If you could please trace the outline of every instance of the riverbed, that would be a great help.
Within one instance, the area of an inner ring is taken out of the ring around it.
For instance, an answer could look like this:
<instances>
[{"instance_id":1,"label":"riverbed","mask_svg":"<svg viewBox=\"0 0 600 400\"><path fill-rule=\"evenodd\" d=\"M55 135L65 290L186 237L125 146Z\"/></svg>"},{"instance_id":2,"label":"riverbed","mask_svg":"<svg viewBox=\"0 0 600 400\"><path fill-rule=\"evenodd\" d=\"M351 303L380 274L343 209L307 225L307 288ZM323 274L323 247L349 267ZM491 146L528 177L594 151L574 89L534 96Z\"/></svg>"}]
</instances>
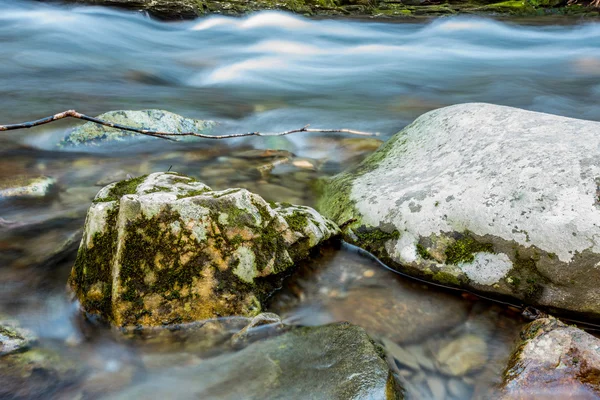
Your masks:
<instances>
[{"instance_id":1,"label":"riverbed","mask_svg":"<svg viewBox=\"0 0 600 400\"><path fill-rule=\"evenodd\" d=\"M268 200L315 206L314 181L355 165L423 112L460 102L489 102L589 120L600 120L600 25L571 20L539 25L470 17L444 18L426 22L385 23L366 20L314 20L279 12L264 12L242 18L214 16L186 22L158 22L144 15L103 8L50 6L36 2L0 0L0 124L28 121L71 108L90 115L118 109L164 109L189 117L217 121L216 133L277 132L304 127L361 130L380 134L365 138L344 134L300 133L282 137L172 143L153 138L98 145L60 148L57 143L80 121L68 120L32 129L1 133L0 180L5 185L15 176L50 176L57 182L51 194L39 200L0 203L0 312L15 318L41 338L39 342L85 369L84 377L65 388L53 388L60 398L108 398L165 374L185 376L186 367L231 350L221 338L208 346L202 333L187 337L175 336L159 346L155 340L128 341L106 327L84 318L65 289L88 207L97 191L108 182L169 169L198 178L213 188L245 187ZM518 310L461 293L450 292L399 276L347 244L329 245L299 270L269 302L269 310L278 313L288 325L319 325L345 320L364 327L387 351L388 362L409 399L484 399L499 381L520 328L525 322ZM444 355L449 345L459 357L458 361ZM230 332L239 329L237 321L229 321ZM179 387L171 382L175 399Z\"/></svg>"}]
</instances>

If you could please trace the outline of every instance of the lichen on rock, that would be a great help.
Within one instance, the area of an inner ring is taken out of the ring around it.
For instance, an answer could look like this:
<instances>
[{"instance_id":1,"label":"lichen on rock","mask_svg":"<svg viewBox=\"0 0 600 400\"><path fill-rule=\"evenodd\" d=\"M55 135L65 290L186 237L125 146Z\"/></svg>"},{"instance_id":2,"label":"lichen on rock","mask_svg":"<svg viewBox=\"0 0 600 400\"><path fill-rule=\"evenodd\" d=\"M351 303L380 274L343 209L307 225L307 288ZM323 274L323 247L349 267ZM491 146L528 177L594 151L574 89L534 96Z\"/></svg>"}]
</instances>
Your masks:
<instances>
[{"instance_id":1,"label":"lichen on rock","mask_svg":"<svg viewBox=\"0 0 600 400\"><path fill-rule=\"evenodd\" d=\"M216 124L212 121L208 121L186 118L177 114L162 110L148 109L150 110L123 110L109 111L98 116L96 118L112 123L134 128L173 133L183 133L187 132L204 133L208 133ZM141 138L148 137L137 133L123 130L102 125L91 122L87 122L81 126L74 129L58 144L62 147L85 145L91 146L98 145L105 142L122 141L128 138L135 137Z\"/></svg>"},{"instance_id":2,"label":"lichen on rock","mask_svg":"<svg viewBox=\"0 0 600 400\"><path fill-rule=\"evenodd\" d=\"M535 393L535 398L575 398L579 399L598 398L600 391L600 340L588 333L576 327L567 325L552 317L537 319L524 327L504 374L504 380L499 393L494 395L495 398L511 399L528 397Z\"/></svg>"},{"instance_id":3,"label":"lichen on rock","mask_svg":"<svg viewBox=\"0 0 600 400\"><path fill-rule=\"evenodd\" d=\"M344 239L370 251L387 264L404 272L439 283L505 298L509 296L519 302L600 317L600 295L596 289L600 280L600 244L597 235L600 219L598 195L600 176L600 160L595 149L600 143L597 133L600 128L599 122L578 120L488 104L462 104L432 111L420 117L385 143L360 165L335 177L321 185L321 195L317 207L322 213L344 227Z\"/></svg>"},{"instance_id":4,"label":"lichen on rock","mask_svg":"<svg viewBox=\"0 0 600 400\"><path fill-rule=\"evenodd\" d=\"M338 233L338 227L309 207L275 204L271 205L259 196L244 189L212 190L206 185L191 178L174 173L155 173L147 176L111 184L100 190L88 212L83 238L69 281L85 312L99 316L120 327L149 326L188 322L229 315L253 316L260 312L262 302L297 262L307 257L313 248Z\"/></svg>"}]
</instances>

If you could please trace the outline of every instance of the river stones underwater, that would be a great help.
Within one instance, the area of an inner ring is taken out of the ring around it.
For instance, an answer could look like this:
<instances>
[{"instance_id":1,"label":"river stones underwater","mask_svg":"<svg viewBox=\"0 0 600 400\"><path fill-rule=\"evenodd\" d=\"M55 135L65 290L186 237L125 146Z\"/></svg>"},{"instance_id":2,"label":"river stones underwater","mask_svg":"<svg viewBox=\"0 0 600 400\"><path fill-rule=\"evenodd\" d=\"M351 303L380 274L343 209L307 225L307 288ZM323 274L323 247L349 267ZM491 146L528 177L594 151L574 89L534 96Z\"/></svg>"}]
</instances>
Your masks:
<instances>
[{"instance_id":1,"label":"river stones underwater","mask_svg":"<svg viewBox=\"0 0 600 400\"><path fill-rule=\"evenodd\" d=\"M228 315L252 316L261 312L261 303L277 286L280 280L300 260L307 257L312 249L339 232L338 227L310 208L283 203L267 203L261 197L243 189L214 190L191 178L170 172L153 174L109 185L100 190L88 212L82 241L69 281L84 310L90 314L97 315L119 327L152 326L188 322Z\"/></svg>"},{"instance_id":2,"label":"river stones underwater","mask_svg":"<svg viewBox=\"0 0 600 400\"><path fill-rule=\"evenodd\" d=\"M511 297L523 302L556 310L565 310L600 317L600 292L596 289L600 283L600 242L598 235L600 216L598 195L600 182L600 123L573 119L488 104L463 104L436 110L423 115L391 139L356 168L336 176L324 185L318 209L339 224L349 223L344 231L345 240L369 250L389 265L408 273L431 281L502 297Z\"/></svg>"},{"instance_id":3,"label":"river stones underwater","mask_svg":"<svg viewBox=\"0 0 600 400\"><path fill-rule=\"evenodd\" d=\"M566 325L553 317L549 317L536 320L526 326L521 333L521 339L514 351L504 375L504 382L501 389L501 398L508 399L527 398L560 399L597 399L600 395L600 339L575 327Z\"/></svg>"},{"instance_id":4,"label":"river stones underwater","mask_svg":"<svg viewBox=\"0 0 600 400\"><path fill-rule=\"evenodd\" d=\"M195 132L196 133L208 133L215 124L213 121L206 121L187 118L167 111L150 109L151 110L120 110L108 112L95 117L101 120L134 128L173 133ZM81 126L72 130L59 144L60 147L65 147L81 145L98 145L105 142L122 141L128 138L134 137L139 138L147 138L149 137L134 132L126 131L101 125L91 122L87 122Z\"/></svg>"},{"instance_id":5,"label":"river stones underwater","mask_svg":"<svg viewBox=\"0 0 600 400\"><path fill-rule=\"evenodd\" d=\"M309 399L398 399L402 398L383 356L382 350L370 339L362 328L346 323L314 327L296 328L282 335L254 343L240 351L205 360L196 366L170 371L162 371L156 376L150 377L138 385L109 398L124 399L138 398L151 399L176 398L183 399L292 399L296 398Z\"/></svg>"},{"instance_id":6,"label":"river stones underwater","mask_svg":"<svg viewBox=\"0 0 600 400\"><path fill-rule=\"evenodd\" d=\"M79 380L83 372L79 366L52 350L37 346L37 337L29 330L21 327L16 320L10 319L0 315L0 399L23 399L54 398L55 394Z\"/></svg>"}]
</instances>

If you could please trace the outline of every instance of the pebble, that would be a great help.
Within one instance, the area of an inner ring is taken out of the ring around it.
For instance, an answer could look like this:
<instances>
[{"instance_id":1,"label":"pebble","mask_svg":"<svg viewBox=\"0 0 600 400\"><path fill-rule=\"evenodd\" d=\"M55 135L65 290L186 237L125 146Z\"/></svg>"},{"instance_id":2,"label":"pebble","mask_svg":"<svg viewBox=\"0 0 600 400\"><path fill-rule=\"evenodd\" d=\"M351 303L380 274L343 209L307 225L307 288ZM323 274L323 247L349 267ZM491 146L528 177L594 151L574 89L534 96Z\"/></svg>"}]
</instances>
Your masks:
<instances>
[{"instance_id":1,"label":"pebble","mask_svg":"<svg viewBox=\"0 0 600 400\"><path fill-rule=\"evenodd\" d=\"M438 399L442 400L446 398L446 388L442 379L434 376L429 376L426 380L428 386L432 394L434 399Z\"/></svg>"},{"instance_id":2,"label":"pebble","mask_svg":"<svg viewBox=\"0 0 600 400\"><path fill-rule=\"evenodd\" d=\"M459 379L454 378L449 380L447 385L449 393L456 398L461 399L465 399L470 397L471 389L465 382Z\"/></svg>"},{"instance_id":3,"label":"pebble","mask_svg":"<svg viewBox=\"0 0 600 400\"><path fill-rule=\"evenodd\" d=\"M484 339L474 334L466 334L441 345L439 349L434 355L439 367L440 371L451 376L462 376L475 371L483 367L487 360L487 345Z\"/></svg>"},{"instance_id":4,"label":"pebble","mask_svg":"<svg viewBox=\"0 0 600 400\"><path fill-rule=\"evenodd\" d=\"M418 361L413 355L406 350L389 339L383 338L382 341L386 349L392 357L396 360L402 365L410 368L414 370L418 370L420 369Z\"/></svg>"}]
</instances>

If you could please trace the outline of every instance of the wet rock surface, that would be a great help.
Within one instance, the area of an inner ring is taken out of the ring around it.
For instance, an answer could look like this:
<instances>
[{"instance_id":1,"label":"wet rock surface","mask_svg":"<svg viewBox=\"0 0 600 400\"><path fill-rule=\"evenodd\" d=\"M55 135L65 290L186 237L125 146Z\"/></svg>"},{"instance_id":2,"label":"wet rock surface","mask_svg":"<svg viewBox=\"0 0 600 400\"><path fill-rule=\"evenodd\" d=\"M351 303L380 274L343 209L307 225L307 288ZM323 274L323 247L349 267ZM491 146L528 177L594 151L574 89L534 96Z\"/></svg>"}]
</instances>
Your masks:
<instances>
[{"instance_id":1,"label":"wet rock surface","mask_svg":"<svg viewBox=\"0 0 600 400\"><path fill-rule=\"evenodd\" d=\"M520 340L517 344L505 373L501 393L503 399L530 398L561 399L597 399L600 395L600 340L586 332L573 326L569 326L552 317L538 319L530 323L522 330Z\"/></svg>"},{"instance_id":2,"label":"wet rock surface","mask_svg":"<svg viewBox=\"0 0 600 400\"><path fill-rule=\"evenodd\" d=\"M42 199L50 196L56 187L56 180L50 177L42 176L37 177L19 176L14 176L10 178L0 181L0 201L13 200L11 201L20 200Z\"/></svg>"},{"instance_id":3,"label":"wet rock surface","mask_svg":"<svg viewBox=\"0 0 600 400\"><path fill-rule=\"evenodd\" d=\"M174 397L178 398L261 399L303 398L310 399L326 398L331 399L398 399L402 398L389 370L378 348L361 328L345 323L316 327L296 328L282 335L254 343L240 351L205 360L197 365L180 370L162 371L156 376L150 376L143 382L124 391L114 398L122 399L135 398L155 398Z\"/></svg>"},{"instance_id":4,"label":"wet rock surface","mask_svg":"<svg viewBox=\"0 0 600 400\"><path fill-rule=\"evenodd\" d=\"M96 117L111 123L123 125L129 127L171 133L183 133L187 132L202 133L208 133L215 124L214 122L187 118L168 111L150 109L152 110L120 110L107 112ZM60 142L59 146L64 147L84 145L98 145L105 142L123 141L124 139L135 137L140 139L149 137L133 132L100 125L92 122L88 122L73 130Z\"/></svg>"},{"instance_id":5,"label":"wet rock surface","mask_svg":"<svg viewBox=\"0 0 600 400\"><path fill-rule=\"evenodd\" d=\"M338 228L311 208L283 203L268 203L259 196L240 188L215 192L199 181L174 173L155 173L151 175L109 185L99 192L88 212L82 242L69 281L83 307L88 313L100 316L117 326L152 326L188 322L228 315L253 316L260 312L262 303L295 264L308 256L312 249L338 233Z\"/></svg>"},{"instance_id":6,"label":"wet rock surface","mask_svg":"<svg viewBox=\"0 0 600 400\"><path fill-rule=\"evenodd\" d=\"M600 317L600 295L596 289L600 278L600 272L593 267L600 261L600 243L596 237L600 219L597 194L600 175L600 159L594 149L599 142L597 134L600 124L596 122L572 119L500 106L474 103L447 107L425 114L391 139L356 168L335 177L326 184L318 209L339 224L351 221L345 230L345 239L372 252L387 264L406 272L437 283L496 295L509 296L526 303Z\"/></svg>"},{"instance_id":7,"label":"wet rock surface","mask_svg":"<svg viewBox=\"0 0 600 400\"><path fill-rule=\"evenodd\" d=\"M77 381L84 371L78 369L74 363L66 359L53 350L35 346L38 338L29 330L21 327L17 321L4 317L0 317L0 398L7 399L32 399L51 398Z\"/></svg>"}]
</instances>

